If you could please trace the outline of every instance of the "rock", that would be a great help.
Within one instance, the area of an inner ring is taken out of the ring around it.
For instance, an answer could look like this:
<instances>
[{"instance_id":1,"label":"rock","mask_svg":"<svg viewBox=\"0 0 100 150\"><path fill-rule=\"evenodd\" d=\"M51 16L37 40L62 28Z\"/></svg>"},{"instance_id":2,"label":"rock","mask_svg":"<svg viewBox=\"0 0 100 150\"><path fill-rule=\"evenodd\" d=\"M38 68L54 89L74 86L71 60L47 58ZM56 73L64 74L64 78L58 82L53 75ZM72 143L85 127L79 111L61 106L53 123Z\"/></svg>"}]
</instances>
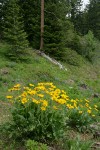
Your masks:
<instances>
[{"instance_id":1,"label":"rock","mask_svg":"<svg viewBox=\"0 0 100 150\"><path fill-rule=\"evenodd\" d=\"M99 98L100 96L98 93L95 93L91 96L94 98Z\"/></svg>"},{"instance_id":2,"label":"rock","mask_svg":"<svg viewBox=\"0 0 100 150\"><path fill-rule=\"evenodd\" d=\"M93 135L93 138L99 138L100 136L100 131L98 130L99 131L95 131Z\"/></svg>"},{"instance_id":3,"label":"rock","mask_svg":"<svg viewBox=\"0 0 100 150\"><path fill-rule=\"evenodd\" d=\"M83 89L87 89L88 88L86 84L83 83L83 84L78 85Z\"/></svg>"},{"instance_id":4,"label":"rock","mask_svg":"<svg viewBox=\"0 0 100 150\"><path fill-rule=\"evenodd\" d=\"M99 129L99 125L97 124L92 124L91 123L90 128L94 130L98 130Z\"/></svg>"},{"instance_id":5,"label":"rock","mask_svg":"<svg viewBox=\"0 0 100 150\"><path fill-rule=\"evenodd\" d=\"M0 70L1 74L4 75L9 73L8 69L6 68L4 68Z\"/></svg>"},{"instance_id":6,"label":"rock","mask_svg":"<svg viewBox=\"0 0 100 150\"><path fill-rule=\"evenodd\" d=\"M69 84L72 85L76 82L75 81L71 79L67 79L69 80L65 80L64 82Z\"/></svg>"},{"instance_id":7,"label":"rock","mask_svg":"<svg viewBox=\"0 0 100 150\"><path fill-rule=\"evenodd\" d=\"M100 149L100 142L95 142L91 148L95 150L98 149L96 150Z\"/></svg>"}]
</instances>

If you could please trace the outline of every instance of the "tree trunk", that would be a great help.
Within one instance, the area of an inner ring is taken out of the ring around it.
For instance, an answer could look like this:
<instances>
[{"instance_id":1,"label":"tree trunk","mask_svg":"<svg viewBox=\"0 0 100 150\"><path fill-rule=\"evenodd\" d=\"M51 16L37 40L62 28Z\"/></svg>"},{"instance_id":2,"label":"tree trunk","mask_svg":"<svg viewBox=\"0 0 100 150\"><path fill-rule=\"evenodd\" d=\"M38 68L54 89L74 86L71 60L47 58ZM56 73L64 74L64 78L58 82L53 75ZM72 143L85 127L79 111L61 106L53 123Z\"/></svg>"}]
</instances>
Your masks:
<instances>
[{"instance_id":1,"label":"tree trunk","mask_svg":"<svg viewBox=\"0 0 100 150\"><path fill-rule=\"evenodd\" d=\"M41 0L41 37L40 46L40 50L44 49L43 48L43 44L44 44L43 40L44 28L44 0Z\"/></svg>"}]
</instances>

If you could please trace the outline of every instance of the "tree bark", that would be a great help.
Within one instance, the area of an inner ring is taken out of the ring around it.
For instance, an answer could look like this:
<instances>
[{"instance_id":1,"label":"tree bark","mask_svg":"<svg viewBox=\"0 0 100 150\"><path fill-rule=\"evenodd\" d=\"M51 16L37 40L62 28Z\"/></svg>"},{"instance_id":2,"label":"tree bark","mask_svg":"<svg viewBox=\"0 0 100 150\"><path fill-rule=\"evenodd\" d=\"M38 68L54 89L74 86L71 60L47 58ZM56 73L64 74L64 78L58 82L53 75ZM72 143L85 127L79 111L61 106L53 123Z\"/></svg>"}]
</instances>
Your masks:
<instances>
[{"instance_id":1,"label":"tree bark","mask_svg":"<svg viewBox=\"0 0 100 150\"><path fill-rule=\"evenodd\" d=\"M43 42L44 38L43 40L44 28L44 0L41 0L41 35L40 46L40 50L42 50L43 49L44 41Z\"/></svg>"}]
</instances>

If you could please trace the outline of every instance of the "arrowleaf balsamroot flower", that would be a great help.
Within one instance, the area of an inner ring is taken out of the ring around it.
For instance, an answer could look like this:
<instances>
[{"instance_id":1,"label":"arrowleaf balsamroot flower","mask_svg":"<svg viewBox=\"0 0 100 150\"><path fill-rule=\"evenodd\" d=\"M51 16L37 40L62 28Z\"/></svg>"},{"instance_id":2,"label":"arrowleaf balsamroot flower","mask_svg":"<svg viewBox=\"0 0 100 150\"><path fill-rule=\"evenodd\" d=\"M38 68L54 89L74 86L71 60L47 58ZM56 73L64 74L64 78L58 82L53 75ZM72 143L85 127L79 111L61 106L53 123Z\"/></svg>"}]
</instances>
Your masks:
<instances>
[{"instance_id":1,"label":"arrowleaf balsamroot flower","mask_svg":"<svg viewBox=\"0 0 100 150\"><path fill-rule=\"evenodd\" d=\"M25 87L21 87L21 85L19 84L13 85L15 86L7 91L11 92L18 91L19 95L18 93L16 97L16 94L6 96L7 99L12 99L13 97L13 103L16 102L16 101L26 105L27 103L31 102L35 103L35 104L40 106L40 109L44 111L49 108L50 106L52 110L53 109L57 110L61 108L59 107L63 107L63 106L67 108L67 112L69 108L71 110L73 110L74 109L78 111L80 115L86 113L89 115L94 116L96 115L94 114L98 112L98 107L95 103L94 107L92 104L91 106L91 101L86 99L84 100L80 100L76 98L77 99L70 99L69 97L64 90L61 90L54 85L54 84L50 82L45 82L47 83L40 82L42 83L38 83L36 87L35 85L30 83L29 86Z\"/></svg>"}]
</instances>

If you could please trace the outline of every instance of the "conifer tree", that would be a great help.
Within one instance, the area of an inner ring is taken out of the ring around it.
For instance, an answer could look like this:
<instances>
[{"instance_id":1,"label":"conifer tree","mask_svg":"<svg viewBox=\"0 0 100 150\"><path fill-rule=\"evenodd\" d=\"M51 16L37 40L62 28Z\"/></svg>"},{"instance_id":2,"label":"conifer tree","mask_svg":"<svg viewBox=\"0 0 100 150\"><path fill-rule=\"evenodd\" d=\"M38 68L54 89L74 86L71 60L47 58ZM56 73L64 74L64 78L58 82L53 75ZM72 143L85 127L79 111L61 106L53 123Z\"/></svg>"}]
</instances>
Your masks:
<instances>
[{"instance_id":1,"label":"conifer tree","mask_svg":"<svg viewBox=\"0 0 100 150\"><path fill-rule=\"evenodd\" d=\"M40 38L41 26L40 28L41 24L41 0L19 0L19 2L18 2L21 8L21 12L24 20L24 28L28 36L28 41L29 39L30 44L33 48L38 49L40 48Z\"/></svg>"},{"instance_id":2,"label":"conifer tree","mask_svg":"<svg viewBox=\"0 0 100 150\"><path fill-rule=\"evenodd\" d=\"M1 40L2 28L2 2L1 0L0 7L0 38Z\"/></svg>"},{"instance_id":3,"label":"conifer tree","mask_svg":"<svg viewBox=\"0 0 100 150\"><path fill-rule=\"evenodd\" d=\"M71 15L71 20L73 23L76 30L78 30L78 27L77 22L79 22L82 14L81 9L82 4L82 0L70 0L69 3L69 4L71 8L71 13L70 11Z\"/></svg>"},{"instance_id":4,"label":"conifer tree","mask_svg":"<svg viewBox=\"0 0 100 150\"><path fill-rule=\"evenodd\" d=\"M41 37L40 46L40 50L42 50L44 45L44 40L43 36L44 32L44 0L41 0Z\"/></svg>"},{"instance_id":5,"label":"conifer tree","mask_svg":"<svg viewBox=\"0 0 100 150\"><path fill-rule=\"evenodd\" d=\"M95 37L97 37L100 41L100 0L90 0L90 3L87 8L87 17L88 23L89 25L88 30L90 30L94 33Z\"/></svg>"},{"instance_id":6,"label":"conifer tree","mask_svg":"<svg viewBox=\"0 0 100 150\"><path fill-rule=\"evenodd\" d=\"M45 16L44 21L45 19L44 38L44 48L45 52L51 54L49 55L53 55L56 59L61 59L61 56L63 51L65 47L65 35L67 32L68 31L64 30L66 25L68 25L66 21L66 15L68 12L68 4L66 0L46 0L45 3Z\"/></svg>"},{"instance_id":7,"label":"conifer tree","mask_svg":"<svg viewBox=\"0 0 100 150\"><path fill-rule=\"evenodd\" d=\"M4 19L4 37L7 42L12 46L12 52L16 54L18 54L18 52L23 52L21 51L28 47L28 42L26 38L27 38L27 36L24 30L24 28L22 18L20 14L20 9L18 4L16 3L19 1L15 0L9 0L7 4L7 8L6 13Z\"/></svg>"},{"instance_id":8,"label":"conifer tree","mask_svg":"<svg viewBox=\"0 0 100 150\"><path fill-rule=\"evenodd\" d=\"M0 39L3 39L3 31L4 19L4 15L5 13L7 0L0 0Z\"/></svg>"}]
</instances>

